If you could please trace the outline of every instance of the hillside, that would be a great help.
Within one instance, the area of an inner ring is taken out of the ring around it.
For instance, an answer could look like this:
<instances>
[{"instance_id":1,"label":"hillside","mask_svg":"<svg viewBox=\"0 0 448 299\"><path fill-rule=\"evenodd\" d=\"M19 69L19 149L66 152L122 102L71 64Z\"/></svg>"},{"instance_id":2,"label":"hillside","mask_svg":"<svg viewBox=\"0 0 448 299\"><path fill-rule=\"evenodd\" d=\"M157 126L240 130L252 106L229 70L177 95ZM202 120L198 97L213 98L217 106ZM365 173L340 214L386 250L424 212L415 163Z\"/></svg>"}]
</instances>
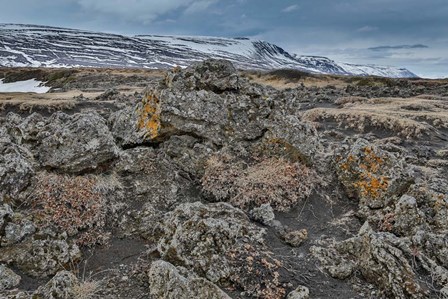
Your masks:
<instances>
[{"instance_id":1,"label":"hillside","mask_svg":"<svg viewBox=\"0 0 448 299\"><path fill-rule=\"evenodd\" d=\"M278 46L268 42L243 38L198 37L145 35L130 36L43 26L10 24L2 24L0 28L0 66L13 67L105 67L128 68L171 68L175 66L185 67L194 62L201 61L208 58L225 59L234 63L238 68L267 70L276 69L295 69L313 73L327 74L393 77L417 77L407 69L396 67L339 63L324 57L314 56L298 56L290 54Z\"/></svg>"}]
</instances>

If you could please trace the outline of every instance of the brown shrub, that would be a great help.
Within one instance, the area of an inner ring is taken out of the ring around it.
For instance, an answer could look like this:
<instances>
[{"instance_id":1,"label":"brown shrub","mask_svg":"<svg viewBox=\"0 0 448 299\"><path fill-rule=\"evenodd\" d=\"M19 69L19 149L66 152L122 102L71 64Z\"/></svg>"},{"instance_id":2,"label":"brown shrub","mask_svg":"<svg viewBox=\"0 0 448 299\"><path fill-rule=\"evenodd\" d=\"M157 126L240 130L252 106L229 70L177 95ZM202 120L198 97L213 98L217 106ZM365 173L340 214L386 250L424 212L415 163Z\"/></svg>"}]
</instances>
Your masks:
<instances>
[{"instance_id":1,"label":"brown shrub","mask_svg":"<svg viewBox=\"0 0 448 299\"><path fill-rule=\"evenodd\" d=\"M249 295L257 298L268 299L277 299L284 298L286 291L280 280L280 273L278 272L282 266L281 262L279 260L272 258L268 252L261 252L257 250L252 246L248 244L246 244L241 247L229 251L227 255L231 266L236 270L231 276L230 279L234 285L243 289Z\"/></svg>"},{"instance_id":2,"label":"brown shrub","mask_svg":"<svg viewBox=\"0 0 448 299\"><path fill-rule=\"evenodd\" d=\"M40 228L51 227L55 228L62 232L67 232L69 236L77 235L77 243L80 245L90 245L106 241L107 237L103 230L105 223L107 209L106 204L106 200L97 187L97 178L93 176L73 176L46 173L42 172L37 175L37 182L33 204L37 210L36 217L37 223Z\"/></svg>"},{"instance_id":3,"label":"brown shrub","mask_svg":"<svg viewBox=\"0 0 448 299\"><path fill-rule=\"evenodd\" d=\"M212 195L219 200L227 200L233 205L244 209L248 209L268 203L275 209L281 211L287 210L301 200L309 196L317 180L315 172L311 170L303 164L290 162L280 158L266 158L260 161L250 164L240 161L235 161L228 156L213 156L208 161L205 173L202 179L202 186L204 191Z\"/></svg>"}]
</instances>

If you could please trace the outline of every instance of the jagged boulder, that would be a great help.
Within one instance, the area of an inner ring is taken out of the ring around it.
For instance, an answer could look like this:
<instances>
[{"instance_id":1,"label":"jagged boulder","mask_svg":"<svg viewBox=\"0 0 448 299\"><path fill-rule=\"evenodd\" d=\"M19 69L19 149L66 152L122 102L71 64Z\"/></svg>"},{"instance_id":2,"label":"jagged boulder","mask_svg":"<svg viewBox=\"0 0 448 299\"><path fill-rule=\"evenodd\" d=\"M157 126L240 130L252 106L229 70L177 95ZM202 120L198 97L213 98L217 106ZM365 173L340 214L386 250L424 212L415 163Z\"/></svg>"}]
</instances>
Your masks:
<instances>
[{"instance_id":1,"label":"jagged boulder","mask_svg":"<svg viewBox=\"0 0 448 299\"><path fill-rule=\"evenodd\" d=\"M425 217L424 213L420 210L417 204L417 200L413 197L406 194L405 193L398 201L395 206L395 209L392 215L390 221L394 223L390 229L399 235L405 236L414 235L417 230L421 229L426 228ZM387 225L390 223L386 223L386 227Z\"/></svg>"},{"instance_id":2,"label":"jagged boulder","mask_svg":"<svg viewBox=\"0 0 448 299\"><path fill-rule=\"evenodd\" d=\"M354 143L349 152L342 157L339 157L336 167L339 180L344 186L350 196L359 199L359 213L366 217L370 217L374 214L373 210L380 210L395 203L406 191L412 183L413 179L412 174L412 170L405 161L399 154L385 151L364 139L360 138Z\"/></svg>"},{"instance_id":3,"label":"jagged boulder","mask_svg":"<svg viewBox=\"0 0 448 299\"><path fill-rule=\"evenodd\" d=\"M5 119L5 125L7 128L9 133L12 137L14 141L18 144L25 146L32 146L32 142L37 142L37 134L44 128L47 123L46 119L42 115L38 113L33 113L25 118L22 117L14 113L8 113Z\"/></svg>"},{"instance_id":4,"label":"jagged boulder","mask_svg":"<svg viewBox=\"0 0 448 299\"><path fill-rule=\"evenodd\" d=\"M141 199L163 208L164 209L177 205L182 202L194 201L197 192L192 184L188 174L177 168L167 156L153 148L139 147L122 151L114 169L121 178L125 187L126 197L130 198L134 200Z\"/></svg>"},{"instance_id":5,"label":"jagged boulder","mask_svg":"<svg viewBox=\"0 0 448 299\"><path fill-rule=\"evenodd\" d=\"M184 171L189 173L196 177L201 177L204 173L207 159L218 149L213 144L192 136L186 135L180 136L172 136L169 140L165 141L161 147L161 150L171 157L174 163Z\"/></svg>"},{"instance_id":6,"label":"jagged boulder","mask_svg":"<svg viewBox=\"0 0 448 299\"><path fill-rule=\"evenodd\" d=\"M229 299L231 298L212 282L198 276L192 272L182 267L177 267L167 262L159 260L152 263L151 267L148 273L151 297L155 299L188 299L192 298L203 299Z\"/></svg>"},{"instance_id":7,"label":"jagged boulder","mask_svg":"<svg viewBox=\"0 0 448 299\"><path fill-rule=\"evenodd\" d=\"M21 281L21 277L12 271L12 270L1 264L0 265L0 292L17 286L20 282Z\"/></svg>"},{"instance_id":8,"label":"jagged boulder","mask_svg":"<svg viewBox=\"0 0 448 299\"><path fill-rule=\"evenodd\" d=\"M89 297L81 297L82 294L76 292L76 288L79 284L78 278L72 273L68 271L64 270L59 272L49 281L44 285L39 287L33 294L33 298L40 299L61 299L84 298L91 298Z\"/></svg>"},{"instance_id":9,"label":"jagged boulder","mask_svg":"<svg viewBox=\"0 0 448 299\"><path fill-rule=\"evenodd\" d=\"M9 246L0 248L0 262L11 264L13 264L26 273L34 277L38 277L55 274L59 270L65 265L69 265L75 262L80 258L81 254L80 250L75 244L71 244L66 240L66 236L61 236L61 240L56 236L44 238L40 236L25 242L20 243L13 246Z\"/></svg>"},{"instance_id":10,"label":"jagged boulder","mask_svg":"<svg viewBox=\"0 0 448 299\"><path fill-rule=\"evenodd\" d=\"M116 158L118 154L118 149L104 119L96 113L92 112L80 114L70 115L61 112L57 112L49 118L46 125L37 135L39 144L36 150L37 158L43 167L52 168L71 173L79 173L85 171L94 170Z\"/></svg>"},{"instance_id":11,"label":"jagged boulder","mask_svg":"<svg viewBox=\"0 0 448 299\"><path fill-rule=\"evenodd\" d=\"M166 214L159 227L160 237L157 248L162 258L176 265L181 265L214 283L229 283L244 290L248 295L269 298L283 298L285 291L279 271L281 262L271 257L264 245L263 241L264 229L260 229L250 222L244 212L226 203L217 203L205 205L198 202L179 205L174 211Z\"/></svg>"},{"instance_id":12,"label":"jagged boulder","mask_svg":"<svg viewBox=\"0 0 448 299\"><path fill-rule=\"evenodd\" d=\"M253 140L262 137L265 131L264 120L270 115L269 99L259 98L252 98L247 95L242 95L234 93L224 94L217 94L206 90L190 91L171 89L164 89L159 91L159 96L161 104L161 123L160 134L188 134L205 138L216 144L222 144L231 140Z\"/></svg>"},{"instance_id":13,"label":"jagged boulder","mask_svg":"<svg viewBox=\"0 0 448 299\"><path fill-rule=\"evenodd\" d=\"M5 198L14 200L16 196L27 187L28 187L32 179L34 172L33 158L31 153L25 148L10 142L4 142L0 141L0 202L2 202Z\"/></svg>"},{"instance_id":14,"label":"jagged boulder","mask_svg":"<svg viewBox=\"0 0 448 299\"><path fill-rule=\"evenodd\" d=\"M114 137L117 144L122 147L127 147L136 145L144 143L146 140L145 135L146 131L138 126L139 118L138 110L142 108L138 105L136 106L131 106L115 112L109 117L108 122L110 125L110 129Z\"/></svg>"},{"instance_id":15,"label":"jagged boulder","mask_svg":"<svg viewBox=\"0 0 448 299\"><path fill-rule=\"evenodd\" d=\"M34 223L27 217L20 213L14 212L10 206L5 203L2 207L0 204L0 227L4 229L0 233L0 246L6 246L14 244L20 241L29 235L33 234L36 230Z\"/></svg>"},{"instance_id":16,"label":"jagged boulder","mask_svg":"<svg viewBox=\"0 0 448 299\"><path fill-rule=\"evenodd\" d=\"M284 147L286 155L290 156L307 164L311 164L321 149L321 142L316 129L314 125L308 122L303 121L298 117L294 115L276 115L272 120L267 123L267 128L268 130L265 138L267 142L278 144Z\"/></svg>"},{"instance_id":17,"label":"jagged boulder","mask_svg":"<svg viewBox=\"0 0 448 299\"><path fill-rule=\"evenodd\" d=\"M220 203L205 205L198 202L194 203L181 205L172 212L167 214L161 227L163 236L158 243L158 250L163 258L167 260L180 261L186 266L195 269L213 282L217 282L221 279L229 276L230 271L226 255L227 251L246 239L256 242L261 242L263 239L264 230L256 227L250 223L246 215L240 210L226 203Z\"/></svg>"},{"instance_id":18,"label":"jagged boulder","mask_svg":"<svg viewBox=\"0 0 448 299\"><path fill-rule=\"evenodd\" d=\"M194 64L187 68L186 70L173 72L167 75L166 84L170 87L178 89L193 90L206 90L215 92L234 91L238 90L239 86L239 77L236 69L230 61L219 59L209 59L202 62Z\"/></svg>"},{"instance_id":19,"label":"jagged boulder","mask_svg":"<svg viewBox=\"0 0 448 299\"><path fill-rule=\"evenodd\" d=\"M381 232L374 232L366 221L358 235L354 237L341 242L331 244L326 248L314 246L310 249L312 255L318 259L323 267L335 278L344 279L358 271L369 282L376 285L382 291L384 296L396 298L427 298L429 291L421 280L415 269L416 264L430 273L432 278L436 284L442 287L448 283L448 270L442 267L420 250L417 244L408 238L400 238L391 233Z\"/></svg>"},{"instance_id":20,"label":"jagged boulder","mask_svg":"<svg viewBox=\"0 0 448 299\"><path fill-rule=\"evenodd\" d=\"M118 143L124 145L129 145L164 141L175 135L187 135L208 140L215 144L222 144L230 140L252 140L261 137L265 131L264 122L270 112L271 99L237 92L239 78L238 73L229 61L218 60L209 60L186 69L170 73L172 77L167 85L162 85L154 90L147 89L142 101L133 108L127 108L114 114L109 120L112 131Z\"/></svg>"}]
</instances>

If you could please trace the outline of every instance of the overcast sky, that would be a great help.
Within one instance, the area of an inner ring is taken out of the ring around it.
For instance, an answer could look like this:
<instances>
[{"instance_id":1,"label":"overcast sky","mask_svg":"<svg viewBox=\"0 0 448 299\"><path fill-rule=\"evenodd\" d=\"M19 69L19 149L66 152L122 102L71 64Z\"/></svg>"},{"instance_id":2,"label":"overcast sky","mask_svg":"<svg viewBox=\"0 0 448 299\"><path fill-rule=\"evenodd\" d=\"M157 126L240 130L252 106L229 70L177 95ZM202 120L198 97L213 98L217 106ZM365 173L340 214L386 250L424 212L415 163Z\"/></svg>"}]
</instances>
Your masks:
<instances>
[{"instance_id":1,"label":"overcast sky","mask_svg":"<svg viewBox=\"0 0 448 299\"><path fill-rule=\"evenodd\" d=\"M343 62L392 65L405 67L421 76L430 77L448 77L448 0L243 0L45 0L0 0L0 23L18 23L57 26L125 34L166 34L220 36L230 37L243 36L261 39L275 43L291 53L324 56Z\"/></svg>"}]
</instances>

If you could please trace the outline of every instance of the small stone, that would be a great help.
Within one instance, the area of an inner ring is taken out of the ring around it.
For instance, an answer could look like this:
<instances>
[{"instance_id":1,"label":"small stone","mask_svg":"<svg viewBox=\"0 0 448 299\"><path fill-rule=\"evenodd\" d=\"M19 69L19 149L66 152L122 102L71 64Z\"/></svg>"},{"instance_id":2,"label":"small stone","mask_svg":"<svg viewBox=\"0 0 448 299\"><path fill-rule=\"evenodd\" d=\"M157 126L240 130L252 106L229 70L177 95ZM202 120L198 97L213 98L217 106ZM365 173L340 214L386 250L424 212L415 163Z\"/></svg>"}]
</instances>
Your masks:
<instances>
[{"instance_id":1,"label":"small stone","mask_svg":"<svg viewBox=\"0 0 448 299\"><path fill-rule=\"evenodd\" d=\"M310 294L309 295L309 290L307 287L303 286L298 286L295 290L288 294L287 299L308 299Z\"/></svg>"},{"instance_id":2,"label":"small stone","mask_svg":"<svg viewBox=\"0 0 448 299\"><path fill-rule=\"evenodd\" d=\"M264 204L259 207L255 208L250 211L250 217L254 220L263 224L271 226L275 218L275 215L273 209L270 204Z\"/></svg>"},{"instance_id":3,"label":"small stone","mask_svg":"<svg viewBox=\"0 0 448 299\"><path fill-rule=\"evenodd\" d=\"M283 234L282 237L286 243L294 247L299 247L304 241L308 239L308 233L306 229L303 229L299 230L293 231Z\"/></svg>"}]
</instances>

